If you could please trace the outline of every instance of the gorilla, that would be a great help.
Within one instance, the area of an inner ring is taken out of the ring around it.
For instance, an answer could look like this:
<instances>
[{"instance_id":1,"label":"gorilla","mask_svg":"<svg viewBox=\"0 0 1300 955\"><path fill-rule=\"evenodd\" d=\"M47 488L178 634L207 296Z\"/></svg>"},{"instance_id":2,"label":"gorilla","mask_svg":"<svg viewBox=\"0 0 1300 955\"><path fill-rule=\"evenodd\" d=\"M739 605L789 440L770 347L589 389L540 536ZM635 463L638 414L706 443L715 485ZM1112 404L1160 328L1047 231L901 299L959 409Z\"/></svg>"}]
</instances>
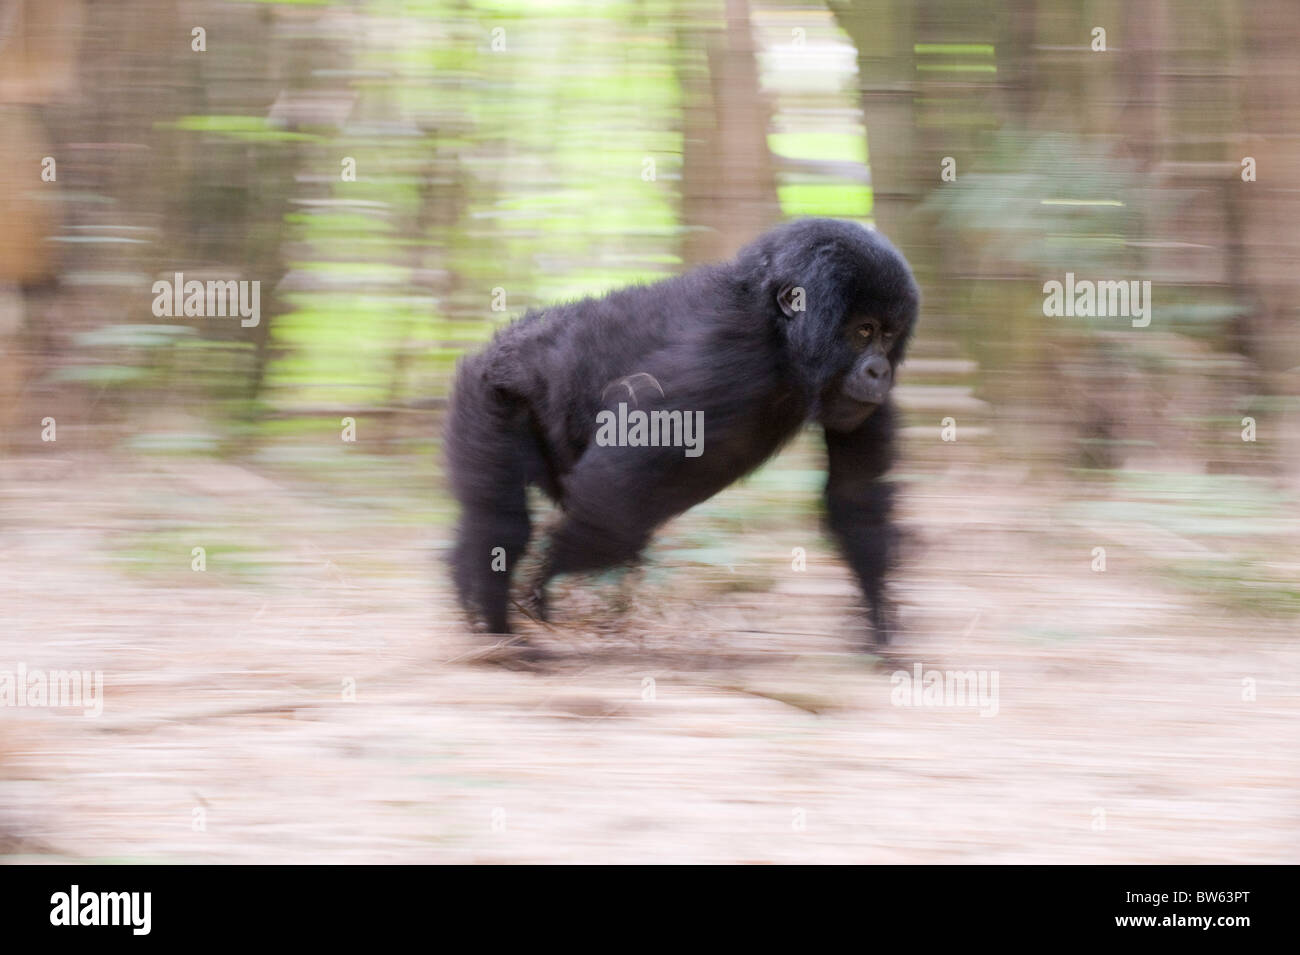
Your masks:
<instances>
[{"instance_id":1,"label":"gorilla","mask_svg":"<svg viewBox=\"0 0 1300 955\"><path fill-rule=\"evenodd\" d=\"M891 547L891 485L884 477L894 457L895 410L889 394L918 314L919 291L905 258L879 233L848 221L808 218L783 225L753 241L730 262L702 267L675 278L530 312L498 333L486 349L462 360L457 371L445 444L451 487L462 509L450 565L460 600L480 630L505 634L512 573L531 539L527 488L534 485L559 505L563 516L549 534L527 600L545 620L545 585L554 576L633 563L657 527L753 471L811 420L824 428L828 464L825 499L828 527L863 590L877 646L889 642L891 625L885 590Z\"/></svg>"}]
</instances>

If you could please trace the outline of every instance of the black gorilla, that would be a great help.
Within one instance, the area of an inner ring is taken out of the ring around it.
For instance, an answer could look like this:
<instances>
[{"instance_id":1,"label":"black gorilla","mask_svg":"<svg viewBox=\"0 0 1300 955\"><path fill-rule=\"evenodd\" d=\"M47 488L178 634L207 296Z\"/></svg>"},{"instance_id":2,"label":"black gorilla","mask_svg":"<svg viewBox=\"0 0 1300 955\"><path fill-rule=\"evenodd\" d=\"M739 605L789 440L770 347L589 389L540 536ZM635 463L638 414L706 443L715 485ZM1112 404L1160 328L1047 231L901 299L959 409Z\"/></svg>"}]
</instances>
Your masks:
<instances>
[{"instance_id":1,"label":"black gorilla","mask_svg":"<svg viewBox=\"0 0 1300 955\"><path fill-rule=\"evenodd\" d=\"M544 615L545 584L557 574L605 568L634 560L658 525L729 486L773 454L809 419L824 425L828 453L828 524L867 597L877 644L890 637L883 589L889 556L891 487L882 477L891 464L895 416L889 394L917 316L919 293L906 261L882 235L852 223L815 218L784 225L749 244L735 259L650 285L532 312L502 331L486 349L460 363L446 442L452 485L462 509L452 564L455 583L465 608L489 631L506 634L510 577L531 536L525 488L538 485L565 513L545 547L530 598Z\"/></svg>"}]
</instances>

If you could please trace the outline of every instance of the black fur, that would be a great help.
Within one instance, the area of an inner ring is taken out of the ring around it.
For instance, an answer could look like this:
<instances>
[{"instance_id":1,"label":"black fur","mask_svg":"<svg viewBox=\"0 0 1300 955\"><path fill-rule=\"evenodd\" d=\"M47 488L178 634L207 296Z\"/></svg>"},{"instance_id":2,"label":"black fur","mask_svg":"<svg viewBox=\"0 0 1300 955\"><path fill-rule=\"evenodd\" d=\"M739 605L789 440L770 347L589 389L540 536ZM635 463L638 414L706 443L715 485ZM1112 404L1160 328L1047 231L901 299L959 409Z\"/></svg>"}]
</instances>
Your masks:
<instances>
[{"instance_id":1,"label":"black fur","mask_svg":"<svg viewBox=\"0 0 1300 955\"><path fill-rule=\"evenodd\" d=\"M890 485L881 479L893 460L894 413L888 393L916 319L919 293L905 260L881 235L851 223L815 218L794 222L758 238L729 263L705 267L668 280L530 313L501 332L485 351L465 359L458 369L447 442L452 487L462 509L452 564L455 583L464 606L493 632L506 633L510 578L532 535L525 488L538 485L565 512L544 551L533 595L543 613L546 581L557 574L611 567L635 559L657 526L726 487L773 455L809 419L825 426L828 451L827 511L830 528L868 599L877 643L890 635L883 587L889 563ZM703 412L703 452L692 458L680 447L609 446L597 443L598 414L621 403L631 410ZM505 570L493 569L495 549L504 559Z\"/></svg>"}]
</instances>

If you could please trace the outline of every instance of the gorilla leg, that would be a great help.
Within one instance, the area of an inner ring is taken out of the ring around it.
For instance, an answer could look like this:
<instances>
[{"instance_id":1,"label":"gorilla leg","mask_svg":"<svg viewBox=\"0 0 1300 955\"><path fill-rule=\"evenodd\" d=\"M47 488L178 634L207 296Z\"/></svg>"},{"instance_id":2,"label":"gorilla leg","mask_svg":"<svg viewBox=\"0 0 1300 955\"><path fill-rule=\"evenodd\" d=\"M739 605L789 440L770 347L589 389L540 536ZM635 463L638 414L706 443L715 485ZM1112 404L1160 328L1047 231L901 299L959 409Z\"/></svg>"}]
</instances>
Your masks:
<instances>
[{"instance_id":1,"label":"gorilla leg","mask_svg":"<svg viewBox=\"0 0 1300 955\"><path fill-rule=\"evenodd\" d=\"M550 534L544 564L544 571L538 582L542 586L552 577L563 574L600 570L625 564L634 561L644 547L654 528L639 521L607 521L590 514L576 513L566 516Z\"/></svg>"},{"instance_id":2,"label":"gorilla leg","mask_svg":"<svg viewBox=\"0 0 1300 955\"><path fill-rule=\"evenodd\" d=\"M538 452L527 409L521 403L474 379L468 364L457 391L448 437L452 487L462 509L451 561L454 581L462 604L494 633L509 633L507 610L511 577L532 533L526 491L531 472L537 465Z\"/></svg>"},{"instance_id":3,"label":"gorilla leg","mask_svg":"<svg viewBox=\"0 0 1300 955\"><path fill-rule=\"evenodd\" d=\"M556 575L599 570L634 562L655 530L664 521L695 503L695 497L684 498L682 482L671 477L682 453L679 448L649 449L610 448L590 448L566 481L563 495L564 519L550 532L540 571L532 586L532 600L539 611L545 613L545 586Z\"/></svg>"},{"instance_id":4,"label":"gorilla leg","mask_svg":"<svg viewBox=\"0 0 1300 955\"><path fill-rule=\"evenodd\" d=\"M480 617L488 632L508 634L507 609L511 576L515 563L524 553L530 536L531 523L526 509L503 500L496 503L464 503L453 558L454 578L462 603L470 613ZM521 486L518 500L524 500Z\"/></svg>"}]
</instances>

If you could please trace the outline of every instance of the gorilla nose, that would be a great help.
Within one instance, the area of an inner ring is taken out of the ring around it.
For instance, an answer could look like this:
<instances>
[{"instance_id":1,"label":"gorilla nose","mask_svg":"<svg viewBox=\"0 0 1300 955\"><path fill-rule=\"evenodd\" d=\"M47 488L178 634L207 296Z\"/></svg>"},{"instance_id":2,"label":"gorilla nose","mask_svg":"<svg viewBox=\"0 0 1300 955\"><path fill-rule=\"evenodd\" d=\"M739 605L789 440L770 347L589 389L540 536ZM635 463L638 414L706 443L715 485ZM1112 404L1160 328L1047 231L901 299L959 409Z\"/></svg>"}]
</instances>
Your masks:
<instances>
[{"instance_id":1,"label":"gorilla nose","mask_svg":"<svg viewBox=\"0 0 1300 955\"><path fill-rule=\"evenodd\" d=\"M859 364L844 382L844 393L850 400L865 404L880 404L891 389L892 369L890 363L884 356L871 356Z\"/></svg>"}]
</instances>

